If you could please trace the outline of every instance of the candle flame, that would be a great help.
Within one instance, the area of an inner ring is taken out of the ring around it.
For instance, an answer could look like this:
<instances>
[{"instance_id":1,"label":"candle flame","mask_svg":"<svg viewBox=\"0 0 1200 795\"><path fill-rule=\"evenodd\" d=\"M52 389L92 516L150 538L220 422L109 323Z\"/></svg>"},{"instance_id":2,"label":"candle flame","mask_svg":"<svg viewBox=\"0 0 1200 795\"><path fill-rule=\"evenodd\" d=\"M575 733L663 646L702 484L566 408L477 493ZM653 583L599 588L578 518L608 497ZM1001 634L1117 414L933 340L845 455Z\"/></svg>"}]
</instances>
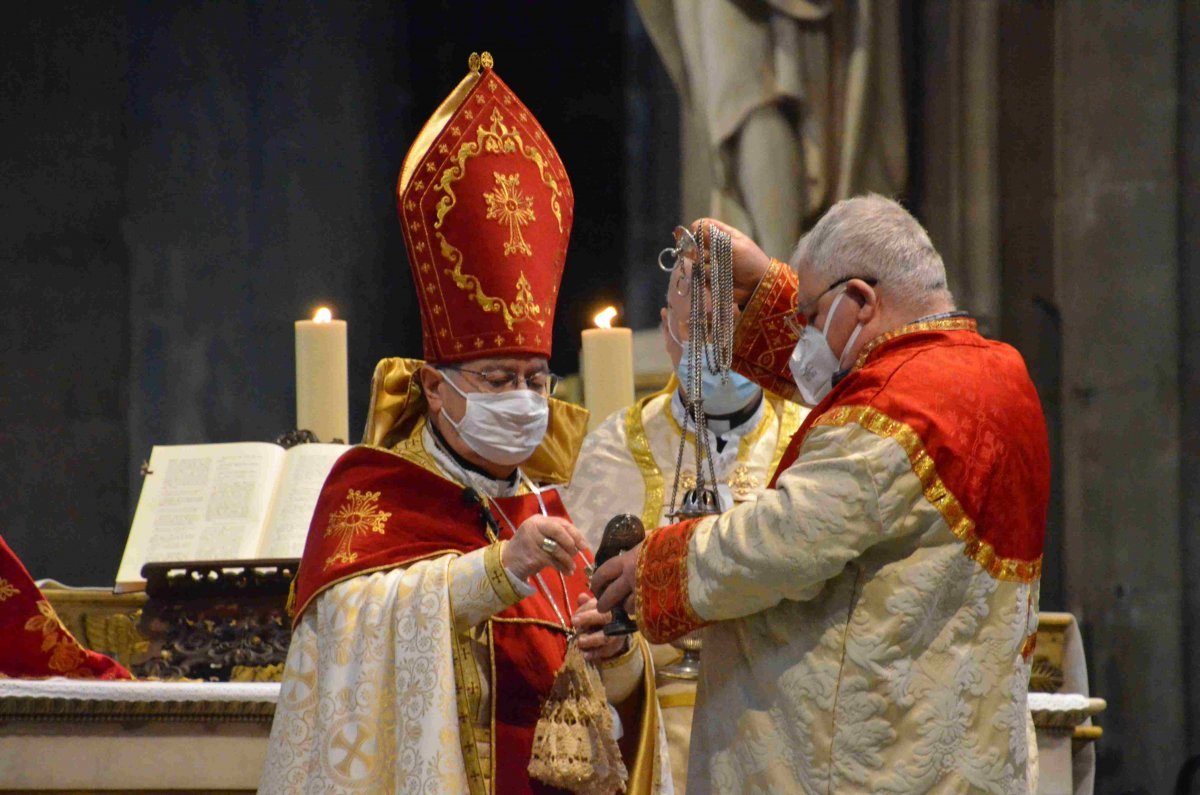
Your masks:
<instances>
[{"instance_id":1,"label":"candle flame","mask_svg":"<svg viewBox=\"0 0 1200 795\"><path fill-rule=\"evenodd\" d=\"M607 329L612 328L612 322L618 314L617 310L614 306L609 306L594 316L594 322L597 327Z\"/></svg>"},{"instance_id":2,"label":"candle flame","mask_svg":"<svg viewBox=\"0 0 1200 795\"><path fill-rule=\"evenodd\" d=\"M330 309L325 307L318 308L313 317L314 322L319 323L328 323L332 321L332 313Z\"/></svg>"}]
</instances>

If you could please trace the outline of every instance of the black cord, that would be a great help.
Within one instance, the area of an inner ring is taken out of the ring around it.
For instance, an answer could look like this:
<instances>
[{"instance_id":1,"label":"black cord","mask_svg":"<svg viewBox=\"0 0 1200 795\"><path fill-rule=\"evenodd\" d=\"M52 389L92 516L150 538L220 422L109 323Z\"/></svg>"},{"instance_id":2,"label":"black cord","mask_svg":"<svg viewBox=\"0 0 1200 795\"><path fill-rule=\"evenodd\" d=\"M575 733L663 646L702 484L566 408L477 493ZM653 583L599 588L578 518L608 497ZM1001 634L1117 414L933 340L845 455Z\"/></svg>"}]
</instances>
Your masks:
<instances>
[{"instance_id":1,"label":"black cord","mask_svg":"<svg viewBox=\"0 0 1200 795\"><path fill-rule=\"evenodd\" d=\"M463 493L464 502L469 506L475 506L479 509L481 518L487 528L489 528L495 537L499 538L500 532L500 528L494 516L477 490L471 487L467 487Z\"/></svg>"}]
</instances>

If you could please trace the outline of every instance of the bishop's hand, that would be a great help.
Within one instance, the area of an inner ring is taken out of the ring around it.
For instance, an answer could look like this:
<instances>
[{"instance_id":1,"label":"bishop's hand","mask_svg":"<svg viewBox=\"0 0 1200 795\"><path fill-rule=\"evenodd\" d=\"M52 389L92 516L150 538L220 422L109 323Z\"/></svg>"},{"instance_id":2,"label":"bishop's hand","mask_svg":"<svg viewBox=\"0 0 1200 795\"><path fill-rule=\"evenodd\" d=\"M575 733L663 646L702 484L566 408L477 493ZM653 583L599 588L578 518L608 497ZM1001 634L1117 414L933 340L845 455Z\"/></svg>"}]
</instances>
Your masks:
<instances>
[{"instance_id":1,"label":"bishop's hand","mask_svg":"<svg viewBox=\"0 0 1200 795\"><path fill-rule=\"evenodd\" d=\"M581 550L589 548L582 535L572 523L559 517L536 515L524 521L516 530L513 537L505 542L501 554L501 562L512 574L521 580L525 580L550 565L565 575L574 574L576 563L574 558Z\"/></svg>"},{"instance_id":2,"label":"bishop's hand","mask_svg":"<svg viewBox=\"0 0 1200 795\"><path fill-rule=\"evenodd\" d=\"M769 268L771 259L755 242L738 230L722 222L709 218L701 218L691 224L692 233L698 236L702 225L710 224L729 235L732 243L733 283L734 301L740 306L744 306ZM708 240L702 242L708 248Z\"/></svg>"},{"instance_id":3,"label":"bishop's hand","mask_svg":"<svg viewBox=\"0 0 1200 795\"><path fill-rule=\"evenodd\" d=\"M623 605L627 613L633 615L636 609L634 592L636 585L636 569L641 543L631 549L608 560L594 572L591 582L592 591L597 594L598 599L597 610L602 613L611 611L615 607Z\"/></svg>"},{"instance_id":4,"label":"bishop's hand","mask_svg":"<svg viewBox=\"0 0 1200 795\"><path fill-rule=\"evenodd\" d=\"M603 627L612 621L612 613L598 611L596 599L589 594L581 593L578 597L578 608L572 618L573 626L579 634L577 640L579 648L585 659L591 662L597 662L617 656L628 648L628 635L608 636L604 634Z\"/></svg>"}]
</instances>

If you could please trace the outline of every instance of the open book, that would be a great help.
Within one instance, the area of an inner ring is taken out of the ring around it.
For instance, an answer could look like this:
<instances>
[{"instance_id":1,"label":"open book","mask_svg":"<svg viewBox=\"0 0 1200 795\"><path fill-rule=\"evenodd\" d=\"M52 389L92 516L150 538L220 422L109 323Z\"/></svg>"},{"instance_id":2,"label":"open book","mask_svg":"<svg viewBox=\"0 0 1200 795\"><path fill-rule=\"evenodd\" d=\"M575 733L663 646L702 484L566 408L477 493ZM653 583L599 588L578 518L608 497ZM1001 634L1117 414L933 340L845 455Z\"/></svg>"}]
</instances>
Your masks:
<instances>
[{"instance_id":1,"label":"open book","mask_svg":"<svg viewBox=\"0 0 1200 795\"><path fill-rule=\"evenodd\" d=\"M143 565L150 562L300 558L314 508L327 473L348 446L333 444L301 444L286 450L276 444L254 442L221 444L154 446L131 530L116 578L116 592L140 590L146 585L140 574Z\"/></svg>"}]
</instances>

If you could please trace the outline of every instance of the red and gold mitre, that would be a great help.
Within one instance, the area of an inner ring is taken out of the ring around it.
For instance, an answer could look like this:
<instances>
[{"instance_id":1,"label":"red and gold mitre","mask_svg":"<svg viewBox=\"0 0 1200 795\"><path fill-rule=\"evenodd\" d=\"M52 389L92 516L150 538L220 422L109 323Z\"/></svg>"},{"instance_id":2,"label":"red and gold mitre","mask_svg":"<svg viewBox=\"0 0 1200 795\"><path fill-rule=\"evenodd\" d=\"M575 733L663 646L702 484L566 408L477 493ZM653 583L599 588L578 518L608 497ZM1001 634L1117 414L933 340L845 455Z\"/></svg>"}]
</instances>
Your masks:
<instances>
[{"instance_id":1,"label":"red and gold mitre","mask_svg":"<svg viewBox=\"0 0 1200 795\"><path fill-rule=\"evenodd\" d=\"M469 73L427 121L405 158L397 185L399 215L421 309L425 359L431 363L462 361L489 356L520 354L550 355L555 305L573 219L573 193L563 165L551 141L534 116L492 69L491 55L471 55Z\"/></svg>"}]
</instances>

